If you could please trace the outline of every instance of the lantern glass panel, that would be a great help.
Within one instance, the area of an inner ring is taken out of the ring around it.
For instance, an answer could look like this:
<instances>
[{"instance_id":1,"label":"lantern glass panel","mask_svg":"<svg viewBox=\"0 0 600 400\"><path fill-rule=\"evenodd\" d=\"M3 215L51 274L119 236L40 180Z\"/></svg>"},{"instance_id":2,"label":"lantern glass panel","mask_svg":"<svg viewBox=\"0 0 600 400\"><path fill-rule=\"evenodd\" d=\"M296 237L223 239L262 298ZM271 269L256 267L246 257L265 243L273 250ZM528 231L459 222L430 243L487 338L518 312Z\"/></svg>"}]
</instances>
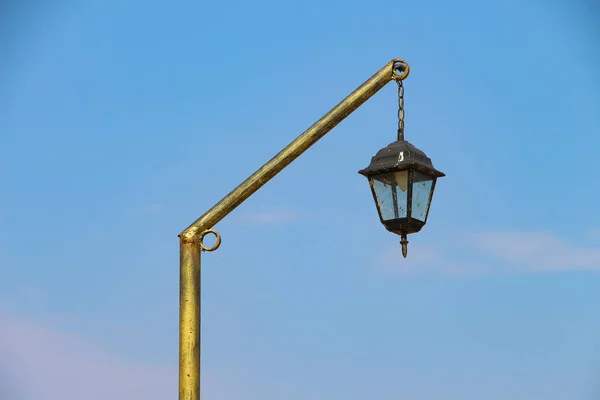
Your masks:
<instances>
[{"instance_id":1,"label":"lantern glass panel","mask_svg":"<svg viewBox=\"0 0 600 400\"><path fill-rule=\"evenodd\" d=\"M425 222L428 214L433 186L435 178L415 170L414 169L413 174L412 205L411 210L411 217L420 221Z\"/></svg>"},{"instance_id":2,"label":"lantern glass panel","mask_svg":"<svg viewBox=\"0 0 600 400\"><path fill-rule=\"evenodd\" d=\"M372 185L380 215L383 221L407 217L408 189L408 171L404 171L390 172L377 175L372 178Z\"/></svg>"}]
</instances>

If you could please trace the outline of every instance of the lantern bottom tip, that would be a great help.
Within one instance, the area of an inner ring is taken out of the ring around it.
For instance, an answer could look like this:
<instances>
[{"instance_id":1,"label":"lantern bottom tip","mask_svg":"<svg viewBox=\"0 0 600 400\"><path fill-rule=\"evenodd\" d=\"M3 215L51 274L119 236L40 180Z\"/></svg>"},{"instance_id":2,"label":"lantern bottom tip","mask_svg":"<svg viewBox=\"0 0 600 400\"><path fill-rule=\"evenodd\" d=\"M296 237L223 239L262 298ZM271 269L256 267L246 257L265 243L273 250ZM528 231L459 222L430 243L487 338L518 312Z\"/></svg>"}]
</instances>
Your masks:
<instances>
[{"instance_id":1,"label":"lantern bottom tip","mask_svg":"<svg viewBox=\"0 0 600 400\"><path fill-rule=\"evenodd\" d=\"M407 247L408 243L407 236L404 232L401 236L401 239L400 243L402 247L402 252L403 258L407 258Z\"/></svg>"}]
</instances>

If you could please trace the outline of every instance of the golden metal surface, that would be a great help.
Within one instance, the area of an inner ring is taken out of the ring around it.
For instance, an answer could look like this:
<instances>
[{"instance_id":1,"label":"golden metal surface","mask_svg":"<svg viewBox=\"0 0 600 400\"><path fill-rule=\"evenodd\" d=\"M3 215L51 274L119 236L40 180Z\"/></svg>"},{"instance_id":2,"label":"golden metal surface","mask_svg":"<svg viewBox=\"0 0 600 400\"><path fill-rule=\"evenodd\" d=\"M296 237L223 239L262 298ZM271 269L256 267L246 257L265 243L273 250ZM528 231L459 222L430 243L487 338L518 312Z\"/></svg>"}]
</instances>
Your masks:
<instances>
[{"instance_id":1,"label":"golden metal surface","mask_svg":"<svg viewBox=\"0 0 600 400\"><path fill-rule=\"evenodd\" d=\"M200 334L201 330L200 309L200 250L212 251L219 247L221 239L211 228L310 147L392 80L405 79L409 72L408 64L400 59L393 59L382 68L275 156L205 213L179 235L180 241L180 332L179 355L180 359L179 380L179 400L200 400ZM206 233L214 233L217 238L217 244L210 248L205 248L202 243L202 239Z\"/></svg>"},{"instance_id":2,"label":"golden metal surface","mask_svg":"<svg viewBox=\"0 0 600 400\"><path fill-rule=\"evenodd\" d=\"M392 79L396 81L400 81L406 79L408 76L410 72L410 68L408 64L403 59L397 58L398 59L394 59L390 62L394 65L400 64L405 67L402 73L400 75L397 71L397 68L393 68L392 73Z\"/></svg>"},{"instance_id":3,"label":"golden metal surface","mask_svg":"<svg viewBox=\"0 0 600 400\"><path fill-rule=\"evenodd\" d=\"M201 233L199 237L199 244L202 250L210 252L215 250L218 249L221 243L221 237L219 233L214 230L210 229ZM216 239L216 240L215 244L211 247L206 247L203 242L204 237L209 233L214 235Z\"/></svg>"},{"instance_id":4,"label":"golden metal surface","mask_svg":"<svg viewBox=\"0 0 600 400\"><path fill-rule=\"evenodd\" d=\"M200 301L200 255L201 249L198 243L198 237L181 236L180 241L180 296L179 367L179 400L198 400L200 396L200 314L201 310Z\"/></svg>"}]
</instances>

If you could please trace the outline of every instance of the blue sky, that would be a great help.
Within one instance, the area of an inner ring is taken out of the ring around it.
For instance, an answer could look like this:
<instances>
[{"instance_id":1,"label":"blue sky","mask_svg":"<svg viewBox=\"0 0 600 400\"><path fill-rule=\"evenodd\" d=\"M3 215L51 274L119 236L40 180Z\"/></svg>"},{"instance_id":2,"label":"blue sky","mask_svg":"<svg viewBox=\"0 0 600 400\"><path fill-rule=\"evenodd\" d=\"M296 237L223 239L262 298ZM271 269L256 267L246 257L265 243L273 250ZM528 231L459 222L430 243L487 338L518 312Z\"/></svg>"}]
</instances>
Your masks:
<instances>
[{"instance_id":1,"label":"blue sky","mask_svg":"<svg viewBox=\"0 0 600 400\"><path fill-rule=\"evenodd\" d=\"M395 139L396 87L391 83L217 226L224 240L218 252L203 254L203 394L208 399L440 399L593 400L600 396L600 220L597 152L600 148L600 65L598 9L592 2L475 1L383 2L306 1L302 2L169 2L65 1L53 6L39 2L7 2L0 22L0 390L11 390L11 399L52 400L85 399L167 398L176 396L178 321L178 233L392 58L403 57L412 67L406 86L406 139L425 151L447 176L438 182L427 227L409 238L409 258L403 260L397 238L380 225L366 180L357 173L375 152Z\"/></svg>"}]
</instances>

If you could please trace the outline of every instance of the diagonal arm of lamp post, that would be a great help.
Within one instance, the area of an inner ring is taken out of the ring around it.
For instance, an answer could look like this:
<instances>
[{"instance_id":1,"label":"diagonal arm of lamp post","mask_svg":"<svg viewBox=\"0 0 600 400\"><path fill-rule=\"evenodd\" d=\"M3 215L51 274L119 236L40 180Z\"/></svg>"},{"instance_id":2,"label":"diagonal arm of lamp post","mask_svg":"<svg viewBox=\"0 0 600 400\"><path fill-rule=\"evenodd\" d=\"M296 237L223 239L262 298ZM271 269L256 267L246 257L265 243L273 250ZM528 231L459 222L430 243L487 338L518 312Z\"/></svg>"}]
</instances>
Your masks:
<instances>
[{"instance_id":1,"label":"diagonal arm of lamp post","mask_svg":"<svg viewBox=\"0 0 600 400\"><path fill-rule=\"evenodd\" d=\"M220 236L211 228L326 134L388 83L393 80L400 81L409 75L409 65L401 59L393 59L319 120L205 213L179 235L180 241L180 326L179 349L179 400L198 400L200 395L200 254L202 250L213 251L220 245ZM218 242L211 248L206 248L202 243L203 236L209 232L215 234Z\"/></svg>"}]
</instances>

